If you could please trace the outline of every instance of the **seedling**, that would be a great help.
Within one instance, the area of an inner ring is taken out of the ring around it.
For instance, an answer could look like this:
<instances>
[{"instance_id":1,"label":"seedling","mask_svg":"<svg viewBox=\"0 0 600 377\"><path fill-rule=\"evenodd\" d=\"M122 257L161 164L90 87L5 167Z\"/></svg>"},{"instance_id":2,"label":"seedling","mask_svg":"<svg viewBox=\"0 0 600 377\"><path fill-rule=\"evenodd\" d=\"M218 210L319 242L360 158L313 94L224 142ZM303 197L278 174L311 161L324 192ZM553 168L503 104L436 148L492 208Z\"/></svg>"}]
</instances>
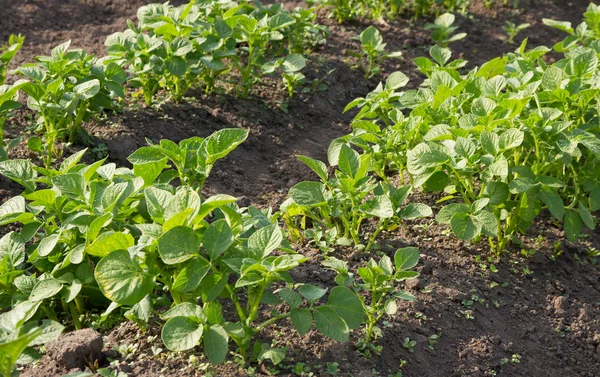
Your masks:
<instances>
[{"instance_id":1,"label":"seedling","mask_svg":"<svg viewBox=\"0 0 600 377\"><path fill-rule=\"evenodd\" d=\"M447 47L449 43L464 39L467 35L466 33L462 33L454 34L458 27L453 25L455 21L455 16L450 13L444 13L435 19L434 23L428 23L423 27L427 30L432 30L431 34L431 38L438 46L443 47Z\"/></svg>"},{"instance_id":2,"label":"seedling","mask_svg":"<svg viewBox=\"0 0 600 377\"><path fill-rule=\"evenodd\" d=\"M509 44L513 44L514 43L514 39L518 33L519 33L523 30L529 27L531 25L528 23L524 23L517 25L511 21L507 20L505 25L502 27L504 31L508 34L508 39L507 43Z\"/></svg>"},{"instance_id":3,"label":"seedling","mask_svg":"<svg viewBox=\"0 0 600 377\"><path fill-rule=\"evenodd\" d=\"M398 58L402 56L402 51L397 51L388 53L384 50L387 44L383 42L383 38L378 30L374 26L370 26L359 35L359 41L360 39L362 49L360 53L353 53L351 54L361 59L366 60L366 64L364 64L365 78L367 79L372 77L381 73L381 65L383 61L392 58Z\"/></svg>"},{"instance_id":4,"label":"seedling","mask_svg":"<svg viewBox=\"0 0 600 377\"><path fill-rule=\"evenodd\" d=\"M363 267L358 267L358 274L360 282L356 281L348 269L347 263L335 258L330 258L324 261L323 265L337 273L336 284L352 287L354 291L358 292L358 296L366 314L365 343L370 343L378 322L385 315L395 315L398 310L396 299L412 301L416 298L406 291L398 290L398 284L406 280L418 277L420 273L410 270L418 264L419 256L418 248L409 247L400 249L395 252L393 263L388 256L382 257L378 263L372 259Z\"/></svg>"},{"instance_id":5,"label":"seedling","mask_svg":"<svg viewBox=\"0 0 600 377\"><path fill-rule=\"evenodd\" d=\"M417 343L415 340L411 340L409 337L405 337L402 343L402 346L407 349L410 353L413 353L414 351L414 347L415 347Z\"/></svg>"}]
</instances>

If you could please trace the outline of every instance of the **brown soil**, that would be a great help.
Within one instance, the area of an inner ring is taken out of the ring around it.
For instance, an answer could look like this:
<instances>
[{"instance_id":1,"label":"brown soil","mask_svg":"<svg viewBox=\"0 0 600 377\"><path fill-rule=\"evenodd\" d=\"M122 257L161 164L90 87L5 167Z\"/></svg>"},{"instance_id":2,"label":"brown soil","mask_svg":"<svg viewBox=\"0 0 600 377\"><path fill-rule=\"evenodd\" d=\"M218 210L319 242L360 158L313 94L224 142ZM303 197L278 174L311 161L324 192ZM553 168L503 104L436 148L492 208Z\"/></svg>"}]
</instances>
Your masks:
<instances>
[{"instance_id":1,"label":"brown soil","mask_svg":"<svg viewBox=\"0 0 600 377\"><path fill-rule=\"evenodd\" d=\"M383 322L382 354L368 359L359 355L351 343L337 344L314 332L300 338L286 323L265 330L261 342L289 348L286 360L276 369L265 365L257 367L256 375L292 375L289 366L305 362L314 374L326 376L326 363L339 362L341 376L391 376L400 371L406 376L597 376L600 370L600 271L586 253L592 246L600 250L600 232L594 232L577 245L566 242L560 229L551 220L541 220L522 241L524 250L535 250L526 257L517 248L497 261L483 245L472 245L447 236L447 229L427 220L406 224L393 233L383 235L381 251L389 254L402 245L418 245L421 249L420 278L407 286L419 298L413 303L401 303L401 315ZM323 79L328 89L296 96L287 102L278 80L267 79L250 100L240 100L228 94L201 95L180 105L167 103L154 110L135 105L118 114L110 114L85 126L90 135L107 146L110 159L125 165L127 156L150 139L155 142L165 137L176 141L195 135L205 136L224 127L250 128L250 138L226 159L218 163L207 184L206 193L230 193L258 206L278 206L290 187L302 180L315 178L295 157L298 153L325 160L329 141L348 132L351 115L341 113L348 102L373 90L380 78L363 81L363 71L349 67L356 62L346 51L358 48L352 37L369 25L368 21L341 26L321 16L320 22L328 25L333 33L324 49L315 54L307 71L307 79ZM0 40L5 40L11 32L25 34L26 42L14 65L30 61L35 55L48 54L54 45L72 38L72 45L102 56L105 36L125 28L125 20L135 17L136 9L148 0L2 0L3 13L12 16L0 18ZM533 25L518 35L517 42L528 36L530 46L554 44L564 36L542 25L541 18L548 17L578 23L588 2L581 0L522 0L518 11L497 7L487 10L479 0L470 8L470 18L458 17L461 28L469 33L467 39L451 45L456 57L470 60L470 67L518 47L507 45L501 27L507 19ZM130 376L204 376L207 363L198 352L152 355L161 345L158 323L143 333L132 323L123 323L104 333L104 355L101 365L109 364ZM414 24L401 20L389 23L377 22L390 51L403 50L405 59L385 62L384 75L399 69L406 73L415 87L422 79L409 59L425 55L430 43L423 21ZM333 275L320 267L320 253L300 246L312 259L294 274L297 281L334 287ZM49 352L42 364L27 371L27 376L58 376L71 370ZM7 123L7 133L12 137L27 134L32 115L23 110ZM0 201L20 192L19 187L0 177ZM234 363L218 367L216 375L229 377L244 375ZM118 345L138 346L131 356L111 350ZM401 345L405 337L418 341L413 353ZM23 145L12 152L13 157L32 157ZM353 254L350 259L353 269L367 257ZM442 334L435 344L428 338L434 334ZM85 346L95 337L80 339ZM82 147L67 147L65 154ZM498 272L489 270L493 262ZM88 159L96 158L90 149ZM291 7L302 2L288 2Z\"/></svg>"}]
</instances>

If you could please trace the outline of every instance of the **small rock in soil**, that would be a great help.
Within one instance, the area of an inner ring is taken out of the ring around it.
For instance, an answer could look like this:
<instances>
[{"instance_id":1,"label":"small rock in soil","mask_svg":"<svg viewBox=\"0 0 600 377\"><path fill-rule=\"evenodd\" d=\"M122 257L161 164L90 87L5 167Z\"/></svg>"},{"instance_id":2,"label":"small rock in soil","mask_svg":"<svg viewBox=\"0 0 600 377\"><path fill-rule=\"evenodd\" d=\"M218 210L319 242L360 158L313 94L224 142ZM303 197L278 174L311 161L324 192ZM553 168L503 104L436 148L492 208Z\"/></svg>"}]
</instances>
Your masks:
<instances>
[{"instance_id":1,"label":"small rock in soil","mask_svg":"<svg viewBox=\"0 0 600 377\"><path fill-rule=\"evenodd\" d=\"M48 357L68 369L80 368L82 371L90 361L92 363L96 360L100 360L102 356L103 340L101 334L91 329L83 329L62 336L46 346Z\"/></svg>"},{"instance_id":2,"label":"small rock in soil","mask_svg":"<svg viewBox=\"0 0 600 377\"><path fill-rule=\"evenodd\" d=\"M566 297L562 296L557 296L552 299L552 305L556 312L557 311L561 310L563 311L567 309L568 307L568 301Z\"/></svg>"}]
</instances>

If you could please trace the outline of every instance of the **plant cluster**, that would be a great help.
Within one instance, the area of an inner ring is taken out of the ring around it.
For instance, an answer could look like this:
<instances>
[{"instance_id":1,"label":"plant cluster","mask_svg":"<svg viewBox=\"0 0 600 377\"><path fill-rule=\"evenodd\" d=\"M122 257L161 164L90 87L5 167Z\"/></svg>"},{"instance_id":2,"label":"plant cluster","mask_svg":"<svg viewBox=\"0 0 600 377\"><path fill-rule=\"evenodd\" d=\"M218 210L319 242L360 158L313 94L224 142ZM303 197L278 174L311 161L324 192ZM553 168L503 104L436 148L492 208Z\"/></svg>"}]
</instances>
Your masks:
<instances>
[{"instance_id":1,"label":"plant cluster","mask_svg":"<svg viewBox=\"0 0 600 377\"><path fill-rule=\"evenodd\" d=\"M387 44L383 42L383 38L378 30L374 26L370 26L358 36L358 38L361 44L361 50L359 53L349 52L360 59L367 61L364 65L365 79L368 79L376 75L380 74L381 70L380 65L384 60L392 58L398 58L402 56L402 51L397 51L388 53L384 50Z\"/></svg>"},{"instance_id":2,"label":"plant cluster","mask_svg":"<svg viewBox=\"0 0 600 377\"><path fill-rule=\"evenodd\" d=\"M594 230L595 220L591 213L600 209L600 186L598 164L600 153L597 106L600 96L595 81L598 59L596 50L582 45L568 49L562 59L553 64L546 64L541 58L551 50L542 46L527 51L525 41L516 52L493 60L464 74L458 72L467 62L460 60L451 61L451 50L435 45L430 51L431 58L416 58L414 62L427 79L418 89L399 92L393 83L398 79L392 75L385 86L380 86L366 97L357 99L347 106L347 110L357 106L360 110L353 123L354 131L348 138L351 143L374 156L375 171L381 176L386 176L386 169L397 170L402 178L406 172L413 187L447 194L437 202L445 204L436 215L437 222L450 225L455 235L464 240L476 240L488 236L494 250L501 251L516 233L524 233L545 207L557 221L562 222L567 239L577 240L583 225Z\"/></svg>"},{"instance_id":3,"label":"plant cluster","mask_svg":"<svg viewBox=\"0 0 600 377\"><path fill-rule=\"evenodd\" d=\"M98 112L104 109L115 109L118 99L125 97L122 85L126 82L126 75L119 65L93 56L80 49L69 49L71 40L53 48L50 56L38 56L35 63L26 64L16 69L13 73L25 77L27 82L15 86L28 95L27 106L35 112L37 129L42 133L42 138L31 138L27 143L33 151L43 153L46 167L50 166L54 159L60 157L60 152L56 146L56 140L61 139L73 143L85 138L81 125L83 121L88 120L93 112Z\"/></svg>"},{"instance_id":4,"label":"plant cluster","mask_svg":"<svg viewBox=\"0 0 600 377\"><path fill-rule=\"evenodd\" d=\"M397 188L389 183L377 181L371 174L374 157L370 151L360 154L350 146L350 140L343 138L333 141L329 147L328 158L331 166L337 166L331 178L325 163L305 156L298 157L317 174L321 181L302 181L290 189L288 199L281 207L282 215L293 239L301 239L307 237L314 240L320 248L326 251L334 244L352 245L370 250L381 231L396 228L401 221L431 216L432 212L429 206L419 203L403 204L411 190L409 186ZM376 224L375 229L365 244L361 238L364 234L363 227L365 220L374 220Z\"/></svg>"},{"instance_id":5,"label":"plant cluster","mask_svg":"<svg viewBox=\"0 0 600 377\"><path fill-rule=\"evenodd\" d=\"M128 21L129 29L109 36L105 43L109 55L99 59L79 49L70 49L70 40L53 48L50 56L37 56L34 63L26 64L10 72L24 78L11 85L4 85L7 66L23 43L23 37L11 35L7 46L0 46L0 133L10 112L19 107L19 91L28 95L27 106L35 113L38 135L28 139L28 148L42 154L45 167L49 167L62 153L57 144L59 140L88 143L90 139L81 127L82 123L105 110L116 110L126 97L125 88L128 85L139 90L133 96L142 95L147 105L153 104L157 92L162 88L176 102L180 102L192 87L203 85L206 92L214 91L218 80L235 84L242 96L248 96L251 89L264 75L281 72L283 82L290 97L305 80L300 71L306 66L306 59L300 54L324 44L328 32L326 28L317 24L315 9L299 9L287 12L280 3L266 7L256 1L254 6L242 1L241 5L231 1L210 1L198 3L194 0L177 8L169 4L149 4L138 9L138 24ZM6 143L2 140L0 144L0 160L7 158L7 149L15 143ZM236 73L224 76L236 69Z\"/></svg>"},{"instance_id":6,"label":"plant cluster","mask_svg":"<svg viewBox=\"0 0 600 377\"><path fill-rule=\"evenodd\" d=\"M315 3L330 10L329 17L334 18L340 23L359 18L381 19L382 18L390 20L396 17L409 15L415 20L421 17L437 14L443 11L466 13L467 9L470 4L470 0L366 0L311 0L309 4Z\"/></svg>"},{"instance_id":7,"label":"plant cluster","mask_svg":"<svg viewBox=\"0 0 600 377\"><path fill-rule=\"evenodd\" d=\"M71 317L69 323L79 329L90 321L88 310L104 310L104 317L123 308L125 317L146 328L155 308L166 307L160 318L166 322L162 330L162 339L168 349L176 351L186 350L203 343L205 356L213 363L223 362L229 353L229 342L236 343L238 356L244 361L272 361L275 365L283 359L286 350L267 348L255 341L256 334L269 325L288 318L301 335L313 327L336 341L347 341L351 330L360 326L363 315L359 298L347 287L333 288L325 304L318 303L328 290L309 284L295 284L289 272L308 259L290 248L274 217L253 207L240 209L235 203L236 198L226 195L217 195L204 199L199 193L215 162L224 157L247 138L248 131L240 129L223 129L206 138L194 137L176 144L167 140L141 148L128 157L134 168L119 168L102 160L90 165L79 163L85 150L64 160L58 169L36 167L28 160L11 160L0 162L0 173L23 186L25 192L0 206L0 225L22 223L22 230L10 232L0 239L0 298L3 307L13 308L3 315L12 318L27 309L27 320L34 316L58 322L60 318ZM223 314L224 300L236 308L237 320ZM273 306L270 319L258 318L265 305ZM33 328L29 326L17 336L29 335ZM285 302L287 310L278 309Z\"/></svg>"},{"instance_id":8,"label":"plant cluster","mask_svg":"<svg viewBox=\"0 0 600 377\"><path fill-rule=\"evenodd\" d=\"M109 36L105 43L111 60L128 68L133 86L138 88L147 105L152 104L156 93L161 88L165 89L174 101L179 102L191 87L202 85L207 93L214 90L218 80L224 79L225 75L235 69L238 74L226 76L237 86L242 96L246 97L251 89L265 74L273 72L276 67L283 66L284 82L291 96L295 84L301 80L299 71L305 66L304 58L299 54L323 44L328 33L324 27L315 24L316 15L313 9L297 9L291 12L283 10L282 3L266 7L258 2L253 6L244 2L239 5L232 1L207 1L198 3L194 0L187 4L177 7L167 4L149 4L138 9L138 24L128 21L129 29Z\"/></svg>"}]
</instances>

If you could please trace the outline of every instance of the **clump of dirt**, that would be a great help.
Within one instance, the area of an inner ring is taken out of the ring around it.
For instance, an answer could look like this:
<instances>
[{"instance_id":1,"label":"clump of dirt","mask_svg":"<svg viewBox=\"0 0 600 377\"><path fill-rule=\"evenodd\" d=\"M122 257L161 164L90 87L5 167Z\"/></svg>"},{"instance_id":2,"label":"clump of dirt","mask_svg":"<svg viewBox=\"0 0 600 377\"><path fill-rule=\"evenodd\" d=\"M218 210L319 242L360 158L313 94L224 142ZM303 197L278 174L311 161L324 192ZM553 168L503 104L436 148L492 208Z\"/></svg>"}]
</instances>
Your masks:
<instances>
[{"instance_id":1,"label":"clump of dirt","mask_svg":"<svg viewBox=\"0 0 600 377\"><path fill-rule=\"evenodd\" d=\"M78 368L82 370L91 364L102 359L103 339L101 334L91 329L83 329L74 332L62 335L56 340L46 346L47 352L47 357L55 361L59 364L67 369L73 369Z\"/></svg>"},{"instance_id":2,"label":"clump of dirt","mask_svg":"<svg viewBox=\"0 0 600 377\"><path fill-rule=\"evenodd\" d=\"M70 333L64 334L54 341L46 345L46 353L36 367L28 369L21 374L22 377L40 377L59 376L68 373L83 371L100 363L103 357L102 352L104 345L103 336L92 329L82 329Z\"/></svg>"}]
</instances>

